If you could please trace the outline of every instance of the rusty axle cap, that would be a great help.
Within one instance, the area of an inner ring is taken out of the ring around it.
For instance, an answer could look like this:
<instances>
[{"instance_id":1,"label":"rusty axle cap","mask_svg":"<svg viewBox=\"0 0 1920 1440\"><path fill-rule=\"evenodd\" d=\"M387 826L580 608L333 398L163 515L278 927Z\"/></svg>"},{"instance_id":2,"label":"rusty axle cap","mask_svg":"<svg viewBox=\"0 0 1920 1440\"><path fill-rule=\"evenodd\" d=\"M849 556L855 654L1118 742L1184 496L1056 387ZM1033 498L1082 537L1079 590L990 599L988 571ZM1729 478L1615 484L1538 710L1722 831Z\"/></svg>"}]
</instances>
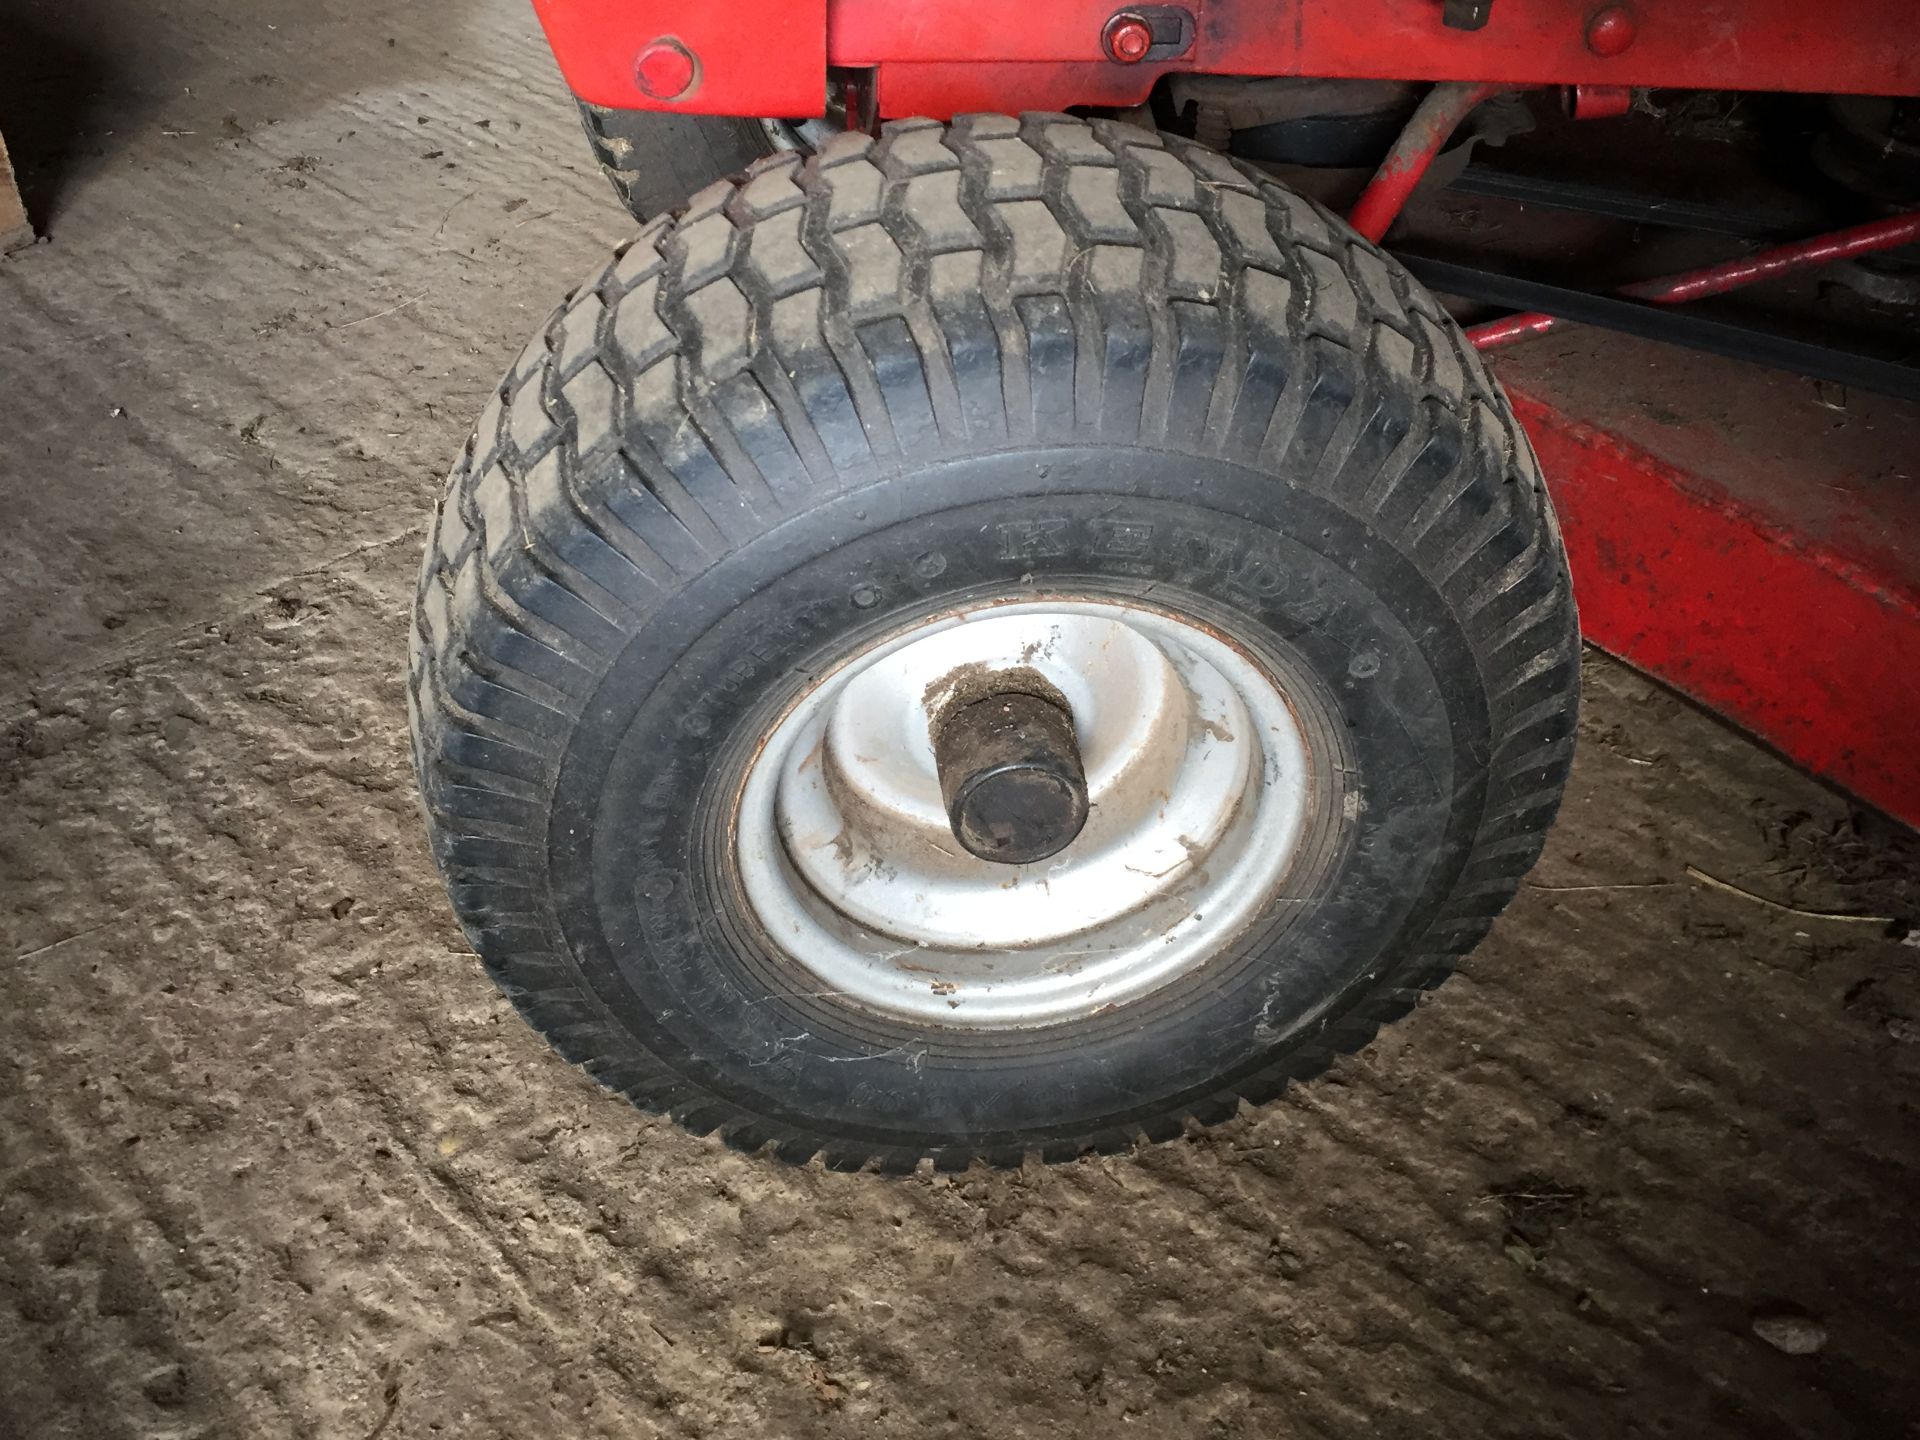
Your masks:
<instances>
[{"instance_id":1,"label":"rusty axle cap","mask_svg":"<svg viewBox=\"0 0 1920 1440\"><path fill-rule=\"evenodd\" d=\"M1081 832L1089 813L1087 785L1071 713L1063 706L1036 695L1006 691L969 702L951 713L940 726L934 752L952 832L968 852L990 862L1014 865L1042 860L1060 851Z\"/></svg>"}]
</instances>

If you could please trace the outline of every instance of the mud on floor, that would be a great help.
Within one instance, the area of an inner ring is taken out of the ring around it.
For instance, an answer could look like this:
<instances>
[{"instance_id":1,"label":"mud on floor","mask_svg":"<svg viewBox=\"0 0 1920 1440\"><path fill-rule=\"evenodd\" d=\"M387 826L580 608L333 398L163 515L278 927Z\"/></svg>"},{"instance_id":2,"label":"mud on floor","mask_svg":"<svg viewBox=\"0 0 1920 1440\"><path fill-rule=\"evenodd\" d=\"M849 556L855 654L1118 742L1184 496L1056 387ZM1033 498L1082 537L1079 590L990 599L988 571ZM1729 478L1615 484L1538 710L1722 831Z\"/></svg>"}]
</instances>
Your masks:
<instances>
[{"instance_id":1,"label":"mud on floor","mask_svg":"<svg viewBox=\"0 0 1920 1440\"><path fill-rule=\"evenodd\" d=\"M39 180L56 241L0 264L0 355L11 427L0 460L0 942L9 988L0 1028L0 1436L1085 1436L1127 1422L1166 1436L1896 1436L1920 1417L1920 1262L1913 1249L1920 986L1896 928L1776 909L1914 916L1920 855L1761 751L1606 660L1590 661L1582 748L1564 817L1532 882L1464 972L1370 1050L1271 1108L1138 1156L1011 1173L885 1181L752 1162L630 1110L554 1058L487 984L449 917L426 857L406 762L400 664L420 519L480 394L551 301L623 231L521 1L86 4L21 8L47 54L117 34L143 64L95 59L88 111Z\"/></svg>"}]
</instances>

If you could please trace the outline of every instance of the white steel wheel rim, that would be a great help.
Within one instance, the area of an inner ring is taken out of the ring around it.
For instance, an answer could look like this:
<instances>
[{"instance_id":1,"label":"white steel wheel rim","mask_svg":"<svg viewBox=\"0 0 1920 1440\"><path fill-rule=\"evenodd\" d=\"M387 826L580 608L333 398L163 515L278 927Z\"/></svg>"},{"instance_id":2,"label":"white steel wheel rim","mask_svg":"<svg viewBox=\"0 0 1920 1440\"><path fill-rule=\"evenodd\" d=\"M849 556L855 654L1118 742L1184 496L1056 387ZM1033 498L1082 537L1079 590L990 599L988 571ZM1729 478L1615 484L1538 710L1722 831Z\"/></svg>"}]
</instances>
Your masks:
<instances>
[{"instance_id":1,"label":"white steel wheel rim","mask_svg":"<svg viewBox=\"0 0 1920 1440\"><path fill-rule=\"evenodd\" d=\"M739 882L770 943L808 974L809 994L909 1022L960 1029L1028 1028L1071 1021L1138 999L1194 971L1228 947L1281 891L1307 836L1317 786L1313 754L1294 708L1267 669L1216 631L1160 610L1123 601L1061 598L989 605L943 613L879 641L818 679L780 715L744 774L733 830ZM993 864L966 852L950 830L932 743L935 722L965 686L991 686L1006 674L1036 675L1071 708L1091 802L1085 829L1058 853L1027 865Z\"/></svg>"}]
</instances>

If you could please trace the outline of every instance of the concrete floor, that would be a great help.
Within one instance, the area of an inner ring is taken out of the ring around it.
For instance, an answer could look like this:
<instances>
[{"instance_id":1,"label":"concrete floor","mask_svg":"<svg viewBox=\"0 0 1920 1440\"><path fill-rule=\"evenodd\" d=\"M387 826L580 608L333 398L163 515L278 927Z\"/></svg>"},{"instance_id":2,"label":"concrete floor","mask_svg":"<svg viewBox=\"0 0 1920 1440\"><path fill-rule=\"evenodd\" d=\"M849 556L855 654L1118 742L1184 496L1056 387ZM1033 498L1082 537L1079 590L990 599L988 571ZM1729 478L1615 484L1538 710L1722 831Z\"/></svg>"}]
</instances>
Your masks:
<instances>
[{"instance_id":1,"label":"concrete floor","mask_svg":"<svg viewBox=\"0 0 1920 1440\"><path fill-rule=\"evenodd\" d=\"M406 758L401 656L422 517L483 393L549 304L628 228L594 167L524 0L16 0L0 27L0 116L53 241L0 263L0 906L0 1436L1082 1436L1126 1421L1163 1436L1885 1436L1920 1433L1916 956L1881 925L1796 915L1687 878L1688 866L1809 911L1920 912L1915 848L1684 703L1596 657L1568 809L1532 882L1463 974L1365 1054L1274 1107L1143 1155L1019 1173L886 1181L750 1162L628 1109L556 1059L511 1013L466 952L427 861ZM1785 1355L1755 1331L1764 1330L1826 1336L1817 1354Z\"/></svg>"}]
</instances>

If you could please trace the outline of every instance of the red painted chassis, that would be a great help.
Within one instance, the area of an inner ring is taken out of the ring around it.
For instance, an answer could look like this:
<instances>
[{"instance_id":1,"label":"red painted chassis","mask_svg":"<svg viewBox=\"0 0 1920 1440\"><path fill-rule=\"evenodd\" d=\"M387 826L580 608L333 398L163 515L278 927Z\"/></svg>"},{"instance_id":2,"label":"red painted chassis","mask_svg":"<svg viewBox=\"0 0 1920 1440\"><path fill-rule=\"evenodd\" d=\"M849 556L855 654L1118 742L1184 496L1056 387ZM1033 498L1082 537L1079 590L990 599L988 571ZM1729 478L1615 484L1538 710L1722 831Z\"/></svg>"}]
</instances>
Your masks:
<instances>
[{"instance_id":1,"label":"red painted chassis","mask_svg":"<svg viewBox=\"0 0 1920 1440\"><path fill-rule=\"evenodd\" d=\"M1594 85L1920 95L1920 6L1909 0L1652 0L1492 0L1481 29L1448 26L1443 0L1186 0L1180 7L1130 6L1105 0L533 0L563 72L579 98L607 107L804 118L826 113L830 66L866 72L879 117L1138 104L1167 73L1496 82L1503 85ZM1184 49L1129 64L1110 58L1105 31L1116 13L1176 9L1193 17ZM691 84L670 99L643 90L638 62L649 44L674 42L693 59Z\"/></svg>"}]
</instances>

